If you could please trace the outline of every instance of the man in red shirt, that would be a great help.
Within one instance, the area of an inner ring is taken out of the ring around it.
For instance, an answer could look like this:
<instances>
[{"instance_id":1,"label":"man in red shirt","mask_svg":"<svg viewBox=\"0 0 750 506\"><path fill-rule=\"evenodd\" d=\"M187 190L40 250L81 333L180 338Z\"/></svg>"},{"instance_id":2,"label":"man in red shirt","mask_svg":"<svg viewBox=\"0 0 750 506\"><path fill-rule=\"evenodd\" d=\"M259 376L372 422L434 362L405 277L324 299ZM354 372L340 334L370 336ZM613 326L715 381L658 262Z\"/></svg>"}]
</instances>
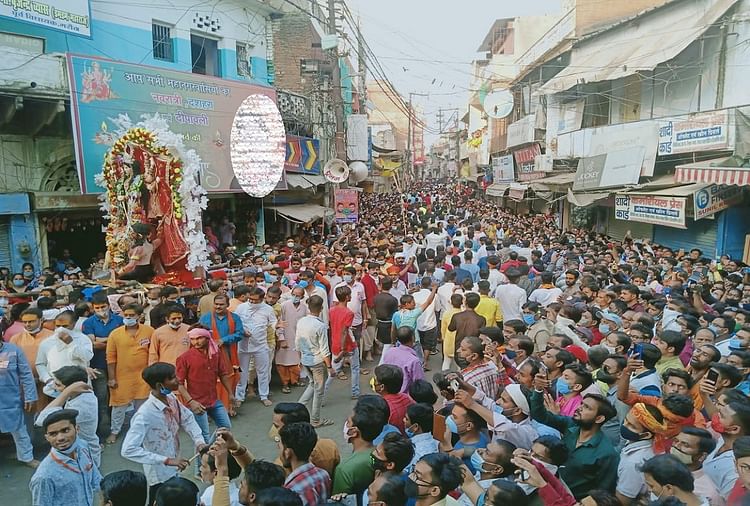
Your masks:
<instances>
[{"instance_id":1,"label":"man in red shirt","mask_svg":"<svg viewBox=\"0 0 750 506\"><path fill-rule=\"evenodd\" d=\"M225 353L221 353L211 337L210 331L202 328L196 328L189 331L190 349L178 357L176 363L176 375L180 385L179 390L181 395L193 413L197 422L201 429L205 441L209 442L209 433L208 416L210 415L218 427L232 428L227 409L233 413L235 404L234 392L231 383L232 368ZM225 407L218 398L216 388L217 381L221 382L228 395L230 406Z\"/></svg>"},{"instance_id":2,"label":"man in red shirt","mask_svg":"<svg viewBox=\"0 0 750 506\"><path fill-rule=\"evenodd\" d=\"M362 277L361 282L365 289L366 302L370 318L365 322L366 326L362 341L364 360L368 361L372 361L372 352L376 330L377 319L374 312L375 298L380 291L379 284L379 273L380 265L374 262L370 262L367 266L368 270Z\"/></svg>"},{"instance_id":3,"label":"man in red shirt","mask_svg":"<svg viewBox=\"0 0 750 506\"><path fill-rule=\"evenodd\" d=\"M404 419L406 415L407 408L416 402L406 393L401 393L401 389L403 381L403 373L401 369L395 365L383 364L376 367L374 371L373 388L388 404L390 411L390 415L388 423L395 426L403 433L404 431Z\"/></svg>"},{"instance_id":4,"label":"man in red shirt","mask_svg":"<svg viewBox=\"0 0 750 506\"><path fill-rule=\"evenodd\" d=\"M354 319L354 313L346 306L351 299L351 289L346 285L342 285L336 288L335 293L338 302L329 310L329 323L331 331L331 347L333 368L339 379L346 381L347 377L342 370L344 357L349 357L351 365L351 392L352 399L357 399L360 393L359 386L360 364L359 350L351 329Z\"/></svg>"}]
</instances>

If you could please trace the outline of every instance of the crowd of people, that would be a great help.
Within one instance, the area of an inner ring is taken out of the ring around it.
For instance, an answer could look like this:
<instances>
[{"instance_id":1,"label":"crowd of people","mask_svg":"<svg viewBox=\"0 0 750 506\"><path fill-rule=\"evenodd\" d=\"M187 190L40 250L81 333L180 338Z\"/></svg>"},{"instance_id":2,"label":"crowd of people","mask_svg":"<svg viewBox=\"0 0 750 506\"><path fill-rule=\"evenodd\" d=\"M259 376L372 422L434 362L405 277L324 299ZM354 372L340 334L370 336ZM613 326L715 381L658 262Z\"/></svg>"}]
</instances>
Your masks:
<instances>
[{"instance_id":1,"label":"crowd of people","mask_svg":"<svg viewBox=\"0 0 750 506\"><path fill-rule=\"evenodd\" d=\"M750 502L750 272L745 264L725 255L715 258L696 248L677 249L627 236L622 242L584 229L562 230L554 214L516 215L460 186L424 182L406 193L362 194L359 223L334 226L331 235L311 226L276 244L224 244L214 252L204 292L166 285L128 291L95 284L68 255L39 273L28 263L19 274L0 268L6 304L0 327L0 432L11 435L19 461L36 469L29 485L34 506L58 504L128 506L159 505L460 505L629 506L638 504L734 506ZM240 442L231 429L241 403L267 410L278 453L255 456L252 441ZM350 384L351 410L345 420L325 416L322 407L335 381ZM143 471L100 472L102 447L120 442L122 458L143 465ZM273 402L270 384L278 376L277 400L300 386L298 402ZM340 425L342 441L318 437L318 428ZM179 448L182 432L191 440L191 448ZM40 463L33 456L47 446L50 451ZM195 481L180 474L194 466Z\"/></svg>"}]
</instances>

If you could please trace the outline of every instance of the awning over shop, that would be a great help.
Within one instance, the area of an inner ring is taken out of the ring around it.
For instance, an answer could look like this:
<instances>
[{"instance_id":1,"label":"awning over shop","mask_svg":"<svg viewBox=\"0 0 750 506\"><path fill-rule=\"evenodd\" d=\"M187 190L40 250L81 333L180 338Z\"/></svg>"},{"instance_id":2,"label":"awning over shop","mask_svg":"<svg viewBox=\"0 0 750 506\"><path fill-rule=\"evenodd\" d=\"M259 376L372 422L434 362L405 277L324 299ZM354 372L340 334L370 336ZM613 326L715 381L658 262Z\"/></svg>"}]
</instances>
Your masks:
<instances>
[{"instance_id":1,"label":"awning over shop","mask_svg":"<svg viewBox=\"0 0 750 506\"><path fill-rule=\"evenodd\" d=\"M510 183L494 183L487 188L486 193L487 195L495 197L503 197L510 186Z\"/></svg>"},{"instance_id":2,"label":"awning over shop","mask_svg":"<svg viewBox=\"0 0 750 506\"><path fill-rule=\"evenodd\" d=\"M682 183L709 183L729 185L747 186L750 185L750 168L740 167L727 167L722 165L731 157L726 157L689 164L677 165L675 173L675 181Z\"/></svg>"},{"instance_id":3,"label":"awning over shop","mask_svg":"<svg viewBox=\"0 0 750 506\"><path fill-rule=\"evenodd\" d=\"M571 187L573 182L575 179L575 172L565 172L529 182L529 186L535 191L551 192L566 192L567 188Z\"/></svg>"},{"instance_id":4,"label":"awning over shop","mask_svg":"<svg viewBox=\"0 0 750 506\"><path fill-rule=\"evenodd\" d=\"M601 200L608 198L613 192L609 191L599 192L590 192L574 193L570 187L567 193L567 198L568 202L578 207L587 207Z\"/></svg>"},{"instance_id":5,"label":"awning over shop","mask_svg":"<svg viewBox=\"0 0 750 506\"><path fill-rule=\"evenodd\" d=\"M677 186L666 188L648 190L638 189L631 189L619 193L657 196L688 197L710 185L702 183L690 184Z\"/></svg>"},{"instance_id":6,"label":"awning over shop","mask_svg":"<svg viewBox=\"0 0 750 506\"><path fill-rule=\"evenodd\" d=\"M319 175L308 175L304 174L287 173L287 182L289 186L304 189L312 188L319 185L327 183L324 177Z\"/></svg>"},{"instance_id":7,"label":"awning over shop","mask_svg":"<svg viewBox=\"0 0 750 506\"><path fill-rule=\"evenodd\" d=\"M267 206L266 209L277 212L290 221L297 223L306 223L313 220L321 218L328 214L333 214L332 210L325 207L313 204L300 204L298 205L274 206Z\"/></svg>"},{"instance_id":8,"label":"awning over shop","mask_svg":"<svg viewBox=\"0 0 750 506\"><path fill-rule=\"evenodd\" d=\"M528 188L528 185L514 184L510 186L508 197L515 201L520 201L524 199L525 192Z\"/></svg>"},{"instance_id":9,"label":"awning over shop","mask_svg":"<svg viewBox=\"0 0 750 506\"><path fill-rule=\"evenodd\" d=\"M539 89L541 94L553 94L568 90L578 84L615 80L641 72L654 70L659 64L673 59L698 38L735 4L738 0L692 0L672 3L658 9L658 13L645 13L634 22L626 22L592 35L576 44L571 53L569 65ZM673 29L665 29L665 27L678 27Z\"/></svg>"}]
</instances>

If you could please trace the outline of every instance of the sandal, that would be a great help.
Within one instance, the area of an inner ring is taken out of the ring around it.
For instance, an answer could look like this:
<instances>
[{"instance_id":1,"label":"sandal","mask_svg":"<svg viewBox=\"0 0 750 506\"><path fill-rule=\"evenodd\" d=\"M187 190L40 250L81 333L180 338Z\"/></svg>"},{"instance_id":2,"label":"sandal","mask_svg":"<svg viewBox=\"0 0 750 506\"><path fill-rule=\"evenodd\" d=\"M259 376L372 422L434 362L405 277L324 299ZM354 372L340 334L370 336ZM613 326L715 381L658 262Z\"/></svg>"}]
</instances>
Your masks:
<instances>
[{"instance_id":1,"label":"sandal","mask_svg":"<svg viewBox=\"0 0 750 506\"><path fill-rule=\"evenodd\" d=\"M367 369L361 369L360 371L360 375L367 375L371 372Z\"/></svg>"},{"instance_id":2,"label":"sandal","mask_svg":"<svg viewBox=\"0 0 750 506\"><path fill-rule=\"evenodd\" d=\"M334 425L334 421L326 418L323 419L322 419L317 423L312 423L312 425L315 429L328 426Z\"/></svg>"},{"instance_id":3,"label":"sandal","mask_svg":"<svg viewBox=\"0 0 750 506\"><path fill-rule=\"evenodd\" d=\"M337 378L340 380L347 380L348 378L348 377L345 373L341 372L340 371L337 375Z\"/></svg>"},{"instance_id":4,"label":"sandal","mask_svg":"<svg viewBox=\"0 0 750 506\"><path fill-rule=\"evenodd\" d=\"M282 388L282 393L287 394L291 393L291 389L289 385L284 385Z\"/></svg>"}]
</instances>

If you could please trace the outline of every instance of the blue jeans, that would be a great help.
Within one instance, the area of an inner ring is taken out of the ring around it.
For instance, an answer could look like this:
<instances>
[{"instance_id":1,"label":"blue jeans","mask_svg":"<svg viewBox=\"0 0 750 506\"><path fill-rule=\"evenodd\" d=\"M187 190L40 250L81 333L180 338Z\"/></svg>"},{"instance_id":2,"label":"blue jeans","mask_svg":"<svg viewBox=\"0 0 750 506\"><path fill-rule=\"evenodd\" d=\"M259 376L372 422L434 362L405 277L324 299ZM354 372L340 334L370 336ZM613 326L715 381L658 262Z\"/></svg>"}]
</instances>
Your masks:
<instances>
[{"instance_id":1,"label":"blue jeans","mask_svg":"<svg viewBox=\"0 0 750 506\"><path fill-rule=\"evenodd\" d=\"M231 428L231 422L228 413L220 400L217 400L213 406L207 407L203 414L200 415L194 414L195 419L201 430L204 439L206 443L210 444L213 442L208 439L210 435L208 417L210 416L214 421L218 429L219 428Z\"/></svg>"},{"instance_id":2,"label":"blue jeans","mask_svg":"<svg viewBox=\"0 0 750 506\"><path fill-rule=\"evenodd\" d=\"M352 397L358 397L360 394L360 365L359 348L355 348L349 356L351 368L350 374L351 388L351 393ZM332 367L337 375L343 368L344 361L343 358L340 362L333 362ZM326 393L335 378L327 377L325 385L325 391Z\"/></svg>"}]
</instances>

